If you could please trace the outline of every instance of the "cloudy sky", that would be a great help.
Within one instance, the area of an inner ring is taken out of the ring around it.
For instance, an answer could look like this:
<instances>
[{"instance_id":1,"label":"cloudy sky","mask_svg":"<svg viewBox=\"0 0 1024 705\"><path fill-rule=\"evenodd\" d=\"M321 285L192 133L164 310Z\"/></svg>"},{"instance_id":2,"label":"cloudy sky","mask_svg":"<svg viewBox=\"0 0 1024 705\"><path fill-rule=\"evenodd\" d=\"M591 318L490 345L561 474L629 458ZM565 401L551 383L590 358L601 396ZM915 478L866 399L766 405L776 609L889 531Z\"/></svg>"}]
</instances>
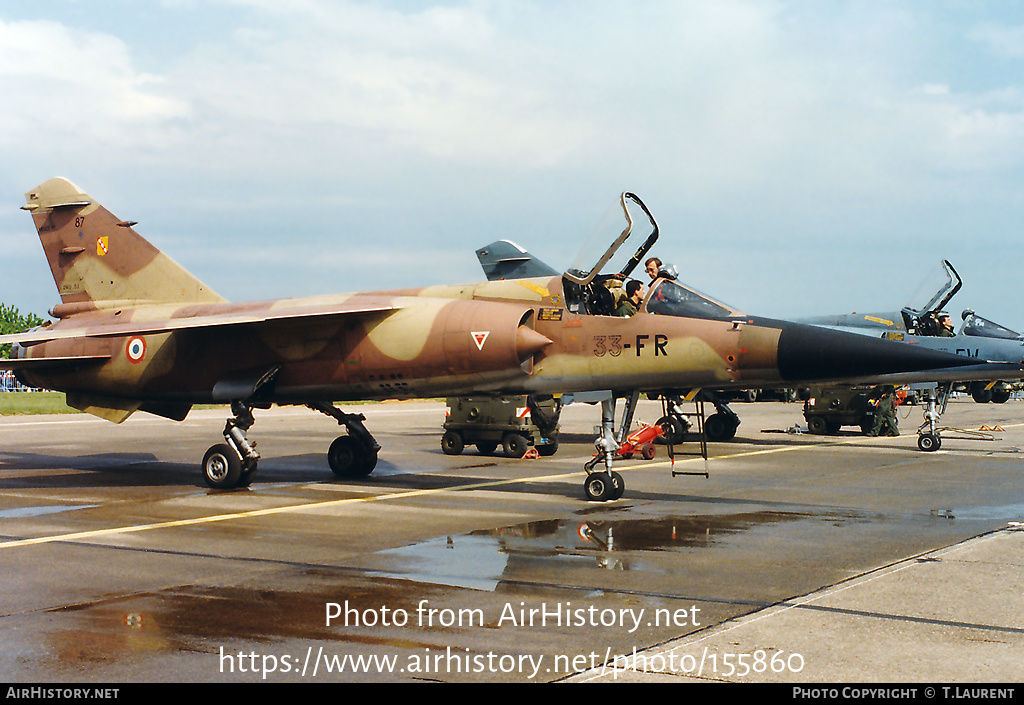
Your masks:
<instances>
[{"instance_id":1,"label":"cloudy sky","mask_svg":"<svg viewBox=\"0 0 1024 705\"><path fill-rule=\"evenodd\" d=\"M115 0L37 0L0 5L0 300L40 314L58 300L29 216L19 209L25 192L53 175L69 178L225 297L240 300L479 280L474 249L497 238L513 239L559 269L568 265L621 190L639 193L662 225L657 254L679 266L684 281L750 312L778 316L892 309L926 300L942 259L950 259L966 283L950 309L970 308L1021 330L1024 245L1024 6L1017 2L889 1L541 1Z\"/></svg>"}]
</instances>

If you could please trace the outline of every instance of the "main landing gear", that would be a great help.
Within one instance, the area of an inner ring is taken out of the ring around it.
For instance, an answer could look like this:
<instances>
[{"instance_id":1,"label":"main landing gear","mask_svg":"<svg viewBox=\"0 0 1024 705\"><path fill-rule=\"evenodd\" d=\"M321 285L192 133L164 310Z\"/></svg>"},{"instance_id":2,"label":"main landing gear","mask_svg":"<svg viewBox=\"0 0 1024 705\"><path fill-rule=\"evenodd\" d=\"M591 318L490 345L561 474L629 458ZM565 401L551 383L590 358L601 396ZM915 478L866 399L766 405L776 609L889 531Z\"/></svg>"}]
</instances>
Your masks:
<instances>
[{"instance_id":1,"label":"main landing gear","mask_svg":"<svg viewBox=\"0 0 1024 705\"><path fill-rule=\"evenodd\" d=\"M697 399L712 402L717 412L704 419L702 410L700 415L703 420L702 430L699 431L706 440L716 442L732 440L741 422L737 414L711 391L701 390ZM666 403L666 413L658 422L666 431L664 437L658 439L658 442L673 445L682 444L689 431L690 424L681 410L684 401L677 393L664 391L659 393Z\"/></svg>"},{"instance_id":2,"label":"main landing gear","mask_svg":"<svg viewBox=\"0 0 1024 705\"><path fill-rule=\"evenodd\" d=\"M340 477L364 477L372 473L376 465L381 447L363 424L365 416L361 414L348 414L327 403L316 403L308 405L310 408L332 417L347 428L348 435L340 436L332 443L328 451L328 462L333 473Z\"/></svg>"},{"instance_id":3,"label":"main landing gear","mask_svg":"<svg viewBox=\"0 0 1024 705\"><path fill-rule=\"evenodd\" d=\"M255 442L248 441L246 433L253 424L252 406L242 401L234 401L231 405L233 417L227 420L224 432L225 443L216 444L209 449L203 458L202 469L205 482L211 487L217 489L228 489L249 486L255 475L260 456L255 449ZM347 414L328 403L316 403L307 405L312 409L332 417L347 428L349 434L340 436L331 444L327 454L328 463L335 475L342 477L365 477L373 471L376 465L380 446L364 425L365 416L361 414Z\"/></svg>"},{"instance_id":4,"label":"main landing gear","mask_svg":"<svg viewBox=\"0 0 1024 705\"><path fill-rule=\"evenodd\" d=\"M731 410L727 404L722 401L712 392L705 389L702 393L705 399L715 405L716 413L704 420L704 431L708 440L716 442L730 440L734 438L741 421L737 414Z\"/></svg>"},{"instance_id":5,"label":"main landing gear","mask_svg":"<svg viewBox=\"0 0 1024 705\"><path fill-rule=\"evenodd\" d=\"M204 479L209 486L216 489L225 489L237 487L247 487L251 482L255 474L260 456L255 449L255 443L250 443L245 434L254 422L252 407L240 401L235 401L230 405L234 416L227 420L224 432L225 443L213 445L206 453L203 460L202 468Z\"/></svg>"}]
</instances>

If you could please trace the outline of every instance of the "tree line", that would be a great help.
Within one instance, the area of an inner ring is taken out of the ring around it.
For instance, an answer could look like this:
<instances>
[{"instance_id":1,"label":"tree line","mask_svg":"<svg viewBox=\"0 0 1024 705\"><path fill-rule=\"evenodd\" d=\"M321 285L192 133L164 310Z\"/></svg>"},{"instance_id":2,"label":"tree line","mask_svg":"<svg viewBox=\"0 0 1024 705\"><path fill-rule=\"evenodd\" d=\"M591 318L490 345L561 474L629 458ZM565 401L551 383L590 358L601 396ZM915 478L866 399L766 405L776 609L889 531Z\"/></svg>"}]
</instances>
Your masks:
<instances>
[{"instance_id":1,"label":"tree line","mask_svg":"<svg viewBox=\"0 0 1024 705\"><path fill-rule=\"evenodd\" d=\"M22 316L17 308L0 302L0 335L12 334L21 332L40 325L44 322L40 316L30 313ZM12 345L9 343L0 345L0 358L9 358Z\"/></svg>"}]
</instances>

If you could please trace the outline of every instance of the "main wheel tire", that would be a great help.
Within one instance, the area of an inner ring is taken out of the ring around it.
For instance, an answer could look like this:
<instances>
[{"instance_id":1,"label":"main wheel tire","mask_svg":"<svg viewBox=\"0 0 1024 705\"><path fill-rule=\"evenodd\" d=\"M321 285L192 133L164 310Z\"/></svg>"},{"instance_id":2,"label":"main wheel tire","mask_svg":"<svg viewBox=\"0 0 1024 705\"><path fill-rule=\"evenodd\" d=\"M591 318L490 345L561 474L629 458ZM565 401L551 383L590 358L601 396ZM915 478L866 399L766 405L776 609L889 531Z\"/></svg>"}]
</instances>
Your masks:
<instances>
[{"instance_id":1,"label":"main wheel tire","mask_svg":"<svg viewBox=\"0 0 1024 705\"><path fill-rule=\"evenodd\" d=\"M584 483L584 490L587 501L605 501L610 498L614 490L612 478L603 472L589 474Z\"/></svg>"},{"instance_id":2,"label":"main wheel tire","mask_svg":"<svg viewBox=\"0 0 1024 705\"><path fill-rule=\"evenodd\" d=\"M255 477L257 468L257 464L255 462L243 470L236 487L242 488L249 487Z\"/></svg>"},{"instance_id":3,"label":"main wheel tire","mask_svg":"<svg viewBox=\"0 0 1024 705\"><path fill-rule=\"evenodd\" d=\"M522 458L525 454L528 448L528 442L526 438L519 434L515 433L507 433L503 439L503 448L506 456L510 458Z\"/></svg>"},{"instance_id":4,"label":"main wheel tire","mask_svg":"<svg viewBox=\"0 0 1024 705\"><path fill-rule=\"evenodd\" d=\"M920 450L927 452L932 452L938 450L941 446L941 441L940 436L928 433L920 435L918 439L918 446Z\"/></svg>"},{"instance_id":5,"label":"main wheel tire","mask_svg":"<svg viewBox=\"0 0 1024 705\"><path fill-rule=\"evenodd\" d=\"M557 452L558 446L558 438L552 438L550 443L538 445L536 447L539 455L545 457L553 456Z\"/></svg>"},{"instance_id":6,"label":"main wheel tire","mask_svg":"<svg viewBox=\"0 0 1024 705\"><path fill-rule=\"evenodd\" d=\"M340 436L332 442L327 454L328 464L335 475L341 477L350 477L354 475L353 470L356 464L356 440L349 436Z\"/></svg>"},{"instance_id":7,"label":"main wheel tire","mask_svg":"<svg viewBox=\"0 0 1024 705\"><path fill-rule=\"evenodd\" d=\"M686 431L682 422L679 418L671 415L666 415L660 419L657 423L664 430L664 435L656 438L654 441L660 444L666 444L677 445L683 443Z\"/></svg>"},{"instance_id":8,"label":"main wheel tire","mask_svg":"<svg viewBox=\"0 0 1024 705\"><path fill-rule=\"evenodd\" d=\"M209 449L204 456L202 468L204 480L213 489L229 489L237 486L242 474L242 464L241 459L233 448L227 444L216 444Z\"/></svg>"},{"instance_id":9,"label":"main wheel tire","mask_svg":"<svg viewBox=\"0 0 1024 705\"><path fill-rule=\"evenodd\" d=\"M369 476L374 470L378 461L377 451L365 450L356 469L357 476Z\"/></svg>"},{"instance_id":10,"label":"main wheel tire","mask_svg":"<svg viewBox=\"0 0 1024 705\"><path fill-rule=\"evenodd\" d=\"M377 453L364 447L356 438L347 435L338 437L331 445L327 454L329 466L336 476L343 477L359 477L371 474L377 463Z\"/></svg>"},{"instance_id":11,"label":"main wheel tire","mask_svg":"<svg viewBox=\"0 0 1024 705\"><path fill-rule=\"evenodd\" d=\"M452 430L448 430L443 435L441 441L441 447L443 452L447 455L458 455L462 453L465 445L462 435L456 431Z\"/></svg>"},{"instance_id":12,"label":"main wheel tire","mask_svg":"<svg viewBox=\"0 0 1024 705\"><path fill-rule=\"evenodd\" d=\"M704 428L705 434L708 440L717 441L724 441L732 439L735 435L737 428L736 424L724 414L720 413L716 413L711 416L705 421Z\"/></svg>"}]
</instances>

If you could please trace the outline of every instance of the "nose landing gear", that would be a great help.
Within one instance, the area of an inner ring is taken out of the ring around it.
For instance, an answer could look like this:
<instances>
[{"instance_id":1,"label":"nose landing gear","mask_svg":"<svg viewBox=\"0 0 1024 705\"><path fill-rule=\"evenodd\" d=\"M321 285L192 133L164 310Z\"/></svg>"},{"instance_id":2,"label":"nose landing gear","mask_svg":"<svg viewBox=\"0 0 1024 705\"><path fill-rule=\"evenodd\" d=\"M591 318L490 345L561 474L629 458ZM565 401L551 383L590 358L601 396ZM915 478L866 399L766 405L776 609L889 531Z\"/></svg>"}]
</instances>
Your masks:
<instances>
[{"instance_id":1,"label":"nose landing gear","mask_svg":"<svg viewBox=\"0 0 1024 705\"><path fill-rule=\"evenodd\" d=\"M923 392L925 401L924 422L918 429L918 449L927 452L937 451L941 446L940 430L937 425L938 420L945 411L951 388L950 384L939 384L936 390L927 389Z\"/></svg>"}]
</instances>

